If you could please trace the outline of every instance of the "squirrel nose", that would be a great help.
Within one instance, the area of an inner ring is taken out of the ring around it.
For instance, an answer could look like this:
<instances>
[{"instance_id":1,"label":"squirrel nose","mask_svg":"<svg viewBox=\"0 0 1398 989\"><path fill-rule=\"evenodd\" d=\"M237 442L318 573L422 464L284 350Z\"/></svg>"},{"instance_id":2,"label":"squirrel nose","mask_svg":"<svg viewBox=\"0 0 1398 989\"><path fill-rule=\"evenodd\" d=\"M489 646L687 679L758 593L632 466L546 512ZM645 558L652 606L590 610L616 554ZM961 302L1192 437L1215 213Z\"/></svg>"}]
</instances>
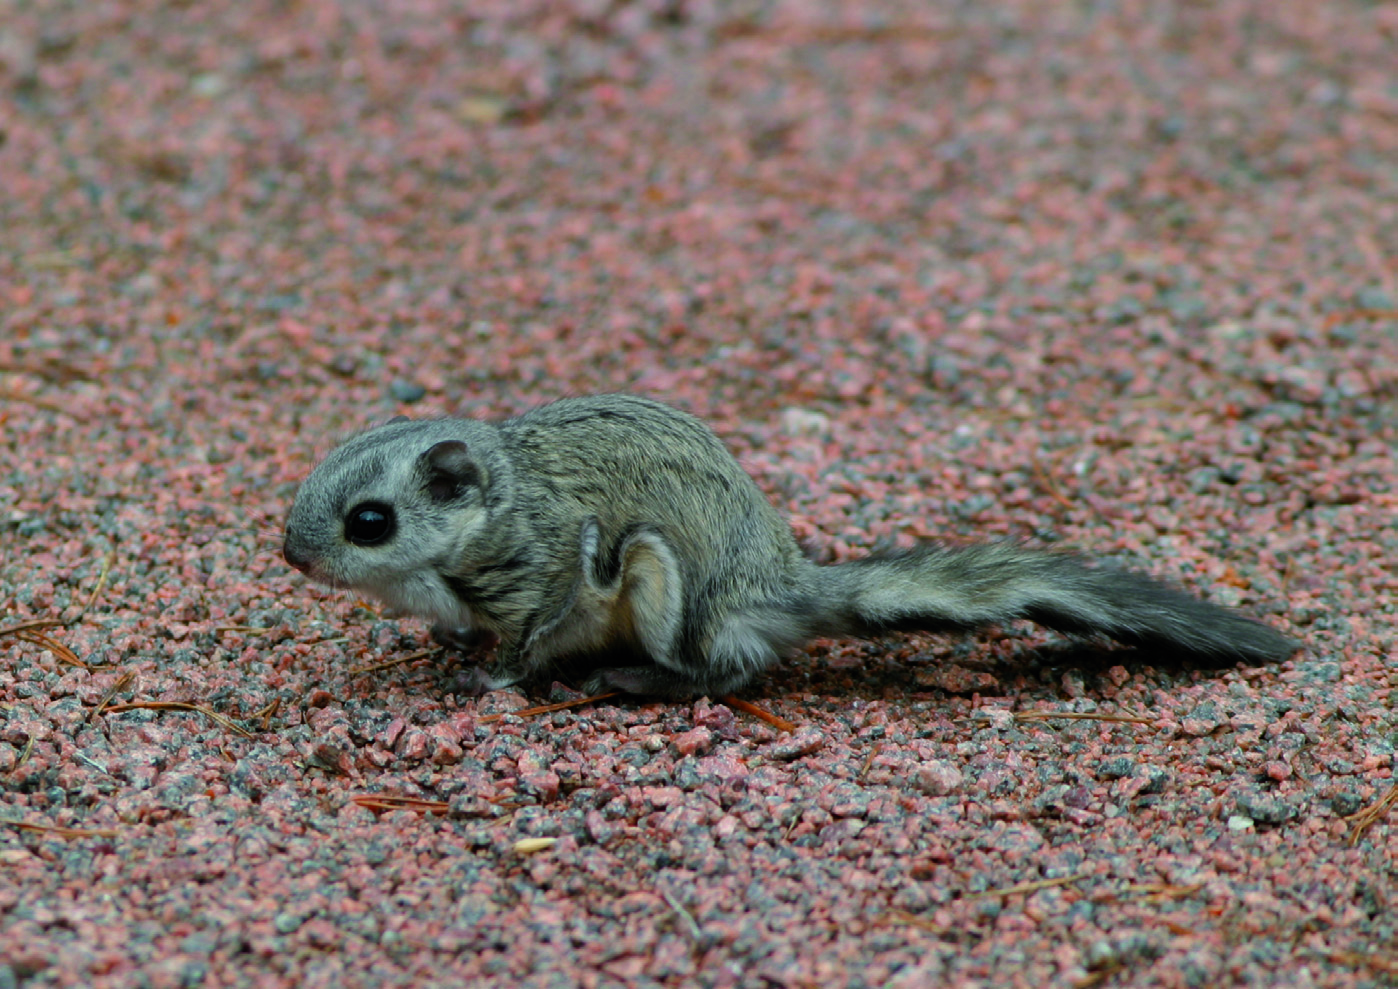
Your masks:
<instances>
[{"instance_id":1,"label":"squirrel nose","mask_svg":"<svg viewBox=\"0 0 1398 989\"><path fill-rule=\"evenodd\" d=\"M287 563L299 571L308 572L312 563L312 558L305 550L296 546L291 540L286 539L283 546L283 556Z\"/></svg>"}]
</instances>

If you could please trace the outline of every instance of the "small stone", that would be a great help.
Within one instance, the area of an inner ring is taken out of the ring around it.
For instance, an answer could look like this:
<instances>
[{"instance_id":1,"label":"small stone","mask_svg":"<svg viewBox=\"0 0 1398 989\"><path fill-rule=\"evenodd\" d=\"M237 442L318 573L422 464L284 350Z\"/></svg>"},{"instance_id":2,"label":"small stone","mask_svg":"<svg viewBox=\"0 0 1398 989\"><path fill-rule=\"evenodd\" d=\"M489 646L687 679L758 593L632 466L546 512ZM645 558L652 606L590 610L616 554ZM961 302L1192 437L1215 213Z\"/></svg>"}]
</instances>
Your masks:
<instances>
[{"instance_id":1,"label":"small stone","mask_svg":"<svg viewBox=\"0 0 1398 989\"><path fill-rule=\"evenodd\" d=\"M1236 803L1239 813L1245 815L1255 822L1274 825L1281 824L1296 816L1297 810L1282 798L1271 794L1249 791L1238 795Z\"/></svg>"},{"instance_id":2,"label":"small stone","mask_svg":"<svg viewBox=\"0 0 1398 989\"><path fill-rule=\"evenodd\" d=\"M402 379L397 379L389 385L389 392L394 399L405 404L413 404L424 398L427 392L424 387L416 383Z\"/></svg>"},{"instance_id":3,"label":"small stone","mask_svg":"<svg viewBox=\"0 0 1398 989\"><path fill-rule=\"evenodd\" d=\"M820 732L812 731L804 731L794 736L777 743L767 751L770 758L783 761L790 761L818 750L824 744L825 738Z\"/></svg>"},{"instance_id":4,"label":"small stone","mask_svg":"<svg viewBox=\"0 0 1398 989\"><path fill-rule=\"evenodd\" d=\"M1163 792L1171 778L1171 774L1165 769L1155 766L1144 766L1136 768L1133 774L1134 778L1143 780L1137 791L1138 794L1153 794Z\"/></svg>"},{"instance_id":5,"label":"small stone","mask_svg":"<svg viewBox=\"0 0 1398 989\"><path fill-rule=\"evenodd\" d=\"M782 414L782 422L784 430L791 436L820 436L829 432L830 420L822 413L792 407L784 410Z\"/></svg>"},{"instance_id":6,"label":"small stone","mask_svg":"<svg viewBox=\"0 0 1398 989\"><path fill-rule=\"evenodd\" d=\"M293 933L304 923L306 917L289 912L281 912L274 919L274 926L279 933L285 935Z\"/></svg>"},{"instance_id":7,"label":"small stone","mask_svg":"<svg viewBox=\"0 0 1398 989\"><path fill-rule=\"evenodd\" d=\"M701 726L680 734L673 739L673 744L677 752L683 756L702 754L708 751L712 746L714 738L713 732L709 728Z\"/></svg>"},{"instance_id":8,"label":"small stone","mask_svg":"<svg viewBox=\"0 0 1398 989\"><path fill-rule=\"evenodd\" d=\"M1135 762L1127 757L1121 756L1106 760L1099 764L1098 771L1099 778L1106 780L1112 780L1124 778L1133 775L1135 768Z\"/></svg>"},{"instance_id":9,"label":"small stone","mask_svg":"<svg viewBox=\"0 0 1398 989\"><path fill-rule=\"evenodd\" d=\"M922 765L913 773L912 782L917 789L930 796L946 796L958 790L964 782L964 775L948 762L933 760Z\"/></svg>"},{"instance_id":10,"label":"small stone","mask_svg":"<svg viewBox=\"0 0 1398 989\"><path fill-rule=\"evenodd\" d=\"M1209 701L1198 705L1180 721L1180 728L1186 734L1196 737L1202 737L1208 735L1225 724L1225 719L1215 702Z\"/></svg>"}]
</instances>

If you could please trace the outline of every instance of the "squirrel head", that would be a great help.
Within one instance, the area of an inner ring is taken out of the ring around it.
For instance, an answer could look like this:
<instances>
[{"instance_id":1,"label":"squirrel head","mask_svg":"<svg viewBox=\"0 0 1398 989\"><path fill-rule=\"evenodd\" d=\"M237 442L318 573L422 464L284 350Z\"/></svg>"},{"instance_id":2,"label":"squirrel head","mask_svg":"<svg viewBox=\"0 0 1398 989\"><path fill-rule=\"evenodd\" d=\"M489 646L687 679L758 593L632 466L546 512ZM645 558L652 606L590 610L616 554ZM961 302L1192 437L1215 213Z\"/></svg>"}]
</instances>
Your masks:
<instances>
[{"instance_id":1,"label":"squirrel head","mask_svg":"<svg viewBox=\"0 0 1398 989\"><path fill-rule=\"evenodd\" d=\"M501 500L496 439L492 427L469 420L394 421L354 437L329 453L299 487L286 522L282 554L288 563L316 582L370 594L397 610L455 621L459 606L441 577L459 569L474 545L488 535L492 505Z\"/></svg>"}]
</instances>

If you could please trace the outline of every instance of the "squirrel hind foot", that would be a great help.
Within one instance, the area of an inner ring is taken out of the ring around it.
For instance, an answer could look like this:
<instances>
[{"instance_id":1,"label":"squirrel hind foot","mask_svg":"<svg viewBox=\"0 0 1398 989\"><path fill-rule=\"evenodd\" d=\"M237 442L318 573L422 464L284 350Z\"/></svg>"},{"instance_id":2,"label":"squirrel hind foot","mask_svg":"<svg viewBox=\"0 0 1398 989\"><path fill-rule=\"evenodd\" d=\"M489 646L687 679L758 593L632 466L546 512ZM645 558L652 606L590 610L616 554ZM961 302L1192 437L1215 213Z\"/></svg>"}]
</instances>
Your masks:
<instances>
[{"instance_id":1,"label":"squirrel hind foot","mask_svg":"<svg viewBox=\"0 0 1398 989\"><path fill-rule=\"evenodd\" d=\"M584 681L583 689L586 694L594 695L617 690L633 695L663 697L669 699L688 699L701 696L720 697L739 689L751 679L751 675L722 678L709 677L697 678L653 664L636 666L599 668Z\"/></svg>"}]
</instances>

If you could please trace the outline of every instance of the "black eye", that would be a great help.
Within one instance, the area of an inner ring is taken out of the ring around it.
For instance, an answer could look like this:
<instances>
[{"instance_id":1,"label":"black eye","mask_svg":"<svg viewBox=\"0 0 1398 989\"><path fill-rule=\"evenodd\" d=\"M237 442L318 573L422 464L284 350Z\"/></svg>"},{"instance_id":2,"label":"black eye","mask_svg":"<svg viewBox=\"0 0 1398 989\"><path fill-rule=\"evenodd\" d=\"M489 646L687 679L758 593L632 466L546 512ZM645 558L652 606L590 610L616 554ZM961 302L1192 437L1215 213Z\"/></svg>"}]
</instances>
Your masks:
<instances>
[{"instance_id":1,"label":"black eye","mask_svg":"<svg viewBox=\"0 0 1398 989\"><path fill-rule=\"evenodd\" d=\"M358 546L369 546L379 544L390 538L395 531L395 522L393 510L390 506L378 503L363 503L351 509L345 520L345 536L348 541Z\"/></svg>"}]
</instances>

